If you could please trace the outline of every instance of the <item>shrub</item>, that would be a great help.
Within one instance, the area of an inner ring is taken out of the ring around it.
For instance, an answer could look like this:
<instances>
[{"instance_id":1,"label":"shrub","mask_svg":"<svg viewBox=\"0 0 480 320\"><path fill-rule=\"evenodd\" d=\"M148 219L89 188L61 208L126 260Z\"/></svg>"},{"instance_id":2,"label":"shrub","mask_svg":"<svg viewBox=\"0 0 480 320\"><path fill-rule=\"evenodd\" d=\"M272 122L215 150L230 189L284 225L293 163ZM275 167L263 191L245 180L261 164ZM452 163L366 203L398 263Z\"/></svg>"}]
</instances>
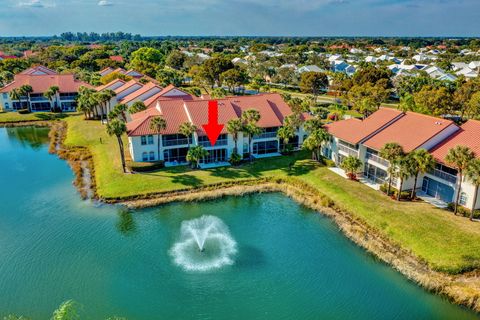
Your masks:
<instances>
[{"instance_id":1,"label":"shrub","mask_svg":"<svg viewBox=\"0 0 480 320\"><path fill-rule=\"evenodd\" d=\"M22 109L17 111L19 112L17 113L22 114L28 114L31 112L27 109Z\"/></svg>"},{"instance_id":2,"label":"shrub","mask_svg":"<svg viewBox=\"0 0 480 320\"><path fill-rule=\"evenodd\" d=\"M131 171L138 172L145 172L152 171L160 169L164 167L164 161L146 162L137 162L129 161L128 163L127 161L127 166Z\"/></svg>"},{"instance_id":3,"label":"shrub","mask_svg":"<svg viewBox=\"0 0 480 320\"><path fill-rule=\"evenodd\" d=\"M235 166L240 164L242 160L242 159L241 155L236 152L233 152L229 160L230 164L234 165Z\"/></svg>"},{"instance_id":4,"label":"shrub","mask_svg":"<svg viewBox=\"0 0 480 320\"><path fill-rule=\"evenodd\" d=\"M457 210L458 215L466 217L470 217L471 210L460 205L458 207L458 212ZM476 219L480 218L480 211L479 209L475 209L477 210L474 210L473 218ZM449 203L447 209L453 212L454 210L454 203Z\"/></svg>"}]
</instances>

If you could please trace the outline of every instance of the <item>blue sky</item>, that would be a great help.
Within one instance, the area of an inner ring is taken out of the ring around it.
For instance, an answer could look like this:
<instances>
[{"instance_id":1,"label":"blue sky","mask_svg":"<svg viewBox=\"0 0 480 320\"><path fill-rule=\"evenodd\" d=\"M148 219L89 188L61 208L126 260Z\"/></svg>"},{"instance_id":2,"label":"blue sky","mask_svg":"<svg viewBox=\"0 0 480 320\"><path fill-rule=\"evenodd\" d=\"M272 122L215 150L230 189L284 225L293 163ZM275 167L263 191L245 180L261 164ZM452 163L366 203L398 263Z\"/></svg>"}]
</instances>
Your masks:
<instances>
[{"instance_id":1,"label":"blue sky","mask_svg":"<svg viewBox=\"0 0 480 320\"><path fill-rule=\"evenodd\" d=\"M120 31L150 35L275 35L298 36L436 36L480 36L480 0L283 0L76 0L0 0L0 36L29 35L52 35L67 31L89 31L101 32Z\"/></svg>"}]
</instances>

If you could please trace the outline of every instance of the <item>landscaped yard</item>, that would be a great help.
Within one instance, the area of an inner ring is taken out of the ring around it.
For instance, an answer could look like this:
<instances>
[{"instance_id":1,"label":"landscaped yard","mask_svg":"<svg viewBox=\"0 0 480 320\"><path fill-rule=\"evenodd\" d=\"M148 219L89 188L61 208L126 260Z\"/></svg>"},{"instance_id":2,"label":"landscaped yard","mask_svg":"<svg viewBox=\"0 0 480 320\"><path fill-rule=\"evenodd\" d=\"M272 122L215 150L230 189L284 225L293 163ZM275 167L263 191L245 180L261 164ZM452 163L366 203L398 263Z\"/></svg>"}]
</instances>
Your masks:
<instances>
[{"instance_id":1,"label":"landscaped yard","mask_svg":"<svg viewBox=\"0 0 480 320\"><path fill-rule=\"evenodd\" d=\"M18 122L25 121L45 121L58 119L62 119L69 116L71 114L63 113L40 112L36 112L25 114L20 114L17 112L0 112L0 123Z\"/></svg>"},{"instance_id":2,"label":"landscaped yard","mask_svg":"<svg viewBox=\"0 0 480 320\"><path fill-rule=\"evenodd\" d=\"M480 266L480 224L470 222L465 218L455 216L450 212L435 208L425 203L397 202L362 184L346 180L322 166L307 159L309 154L300 153L292 157L258 160L254 163L246 166L193 171L186 167L167 168L151 173L132 174L124 175L121 171L120 161L116 139L108 136L99 121L84 121L82 116L66 118L69 127L66 146L84 146L89 148L93 154L98 192L101 197L123 197L156 192L163 192L195 187L239 179L272 176L282 177L290 176L308 183L333 200L337 205L360 218L406 249L412 251L415 255L424 259L434 268L445 271L458 272ZM295 164L290 171L288 167L294 160Z\"/></svg>"}]
</instances>

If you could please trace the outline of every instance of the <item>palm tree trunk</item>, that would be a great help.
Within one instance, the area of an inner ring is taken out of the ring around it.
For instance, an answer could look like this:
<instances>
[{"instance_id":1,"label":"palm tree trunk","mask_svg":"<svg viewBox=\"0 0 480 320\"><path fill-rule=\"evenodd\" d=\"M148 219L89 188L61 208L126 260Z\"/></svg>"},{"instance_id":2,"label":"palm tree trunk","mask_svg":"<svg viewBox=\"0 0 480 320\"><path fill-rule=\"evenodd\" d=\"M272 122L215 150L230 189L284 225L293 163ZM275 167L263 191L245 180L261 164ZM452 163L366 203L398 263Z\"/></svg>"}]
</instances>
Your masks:
<instances>
[{"instance_id":1,"label":"palm tree trunk","mask_svg":"<svg viewBox=\"0 0 480 320\"><path fill-rule=\"evenodd\" d=\"M458 176L458 181L459 181L457 190L456 199L455 197L454 214L456 215L458 211L458 204L461 191L462 179L463 178L462 173L463 172L459 171Z\"/></svg>"},{"instance_id":2,"label":"palm tree trunk","mask_svg":"<svg viewBox=\"0 0 480 320\"><path fill-rule=\"evenodd\" d=\"M473 217L475 209L475 207L477 200L477 196L479 188L479 185L475 185L474 195L473 202L470 215L470 221L473 221Z\"/></svg>"},{"instance_id":3,"label":"palm tree trunk","mask_svg":"<svg viewBox=\"0 0 480 320\"><path fill-rule=\"evenodd\" d=\"M253 148L251 136L249 133L248 137L249 149L249 154L250 162L254 161L253 160Z\"/></svg>"},{"instance_id":4,"label":"palm tree trunk","mask_svg":"<svg viewBox=\"0 0 480 320\"><path fill-rule=\"evenodd\" d=\"M120 136L117 136L117 138L119 146L120 153L122 166L123 172L126 173L125 157L124 156L123 144L122 140Z\"/></svg>"},{"instance_id":5,"label":"palm tree trunk","mask_svg":"<svg viewBox=\"0 0 480 320\"><path fill-rule=\"evenodd\" d=\"M234 153L237 153L238 155L238 139L237 135L234 135Z\"/></svg>"},{"instance_id":6,"label":"palm tree trunk","mask_svg":"<svg viewBox=\"0 0 480 320\"><path fill-rule=\"evenodd\" d=\"M160 134L157 134L157 145L158 157L158 161L160 161Z\"/></svg>"},{"instance_id":7,"label":"palm tree trunk","mask_svg":"<svg viewBox=\"0 0 480 320\"><path fill-rule=\"evenodd\" d=\"M418 171L415 176L413 189L412 190L411 195L411 199L414 200L416 196L416 188L418 176Z\"/></svg>"},{"instance_id":8,"label":"palm tree trunk","mask_svg":"<svg viewBox=\"0 0 480 320\"><path fill-rule=\"evenodd\" d=\"M401 194L403 186L403 179L400 179L400 184L397 194L397 201L400 201L401 197Z\"/></svg>"},{"instance_id":9,"label":"palm tree trunk","mask_svg":"<svg viewBox=\"0 0 480 320\"><path fill-rule=\"evenodd\" d=\"M391 188L392 179L391 175L389 175L388 184L387 192L387 196L390 196Z\"/></svg>"}]
</instances>

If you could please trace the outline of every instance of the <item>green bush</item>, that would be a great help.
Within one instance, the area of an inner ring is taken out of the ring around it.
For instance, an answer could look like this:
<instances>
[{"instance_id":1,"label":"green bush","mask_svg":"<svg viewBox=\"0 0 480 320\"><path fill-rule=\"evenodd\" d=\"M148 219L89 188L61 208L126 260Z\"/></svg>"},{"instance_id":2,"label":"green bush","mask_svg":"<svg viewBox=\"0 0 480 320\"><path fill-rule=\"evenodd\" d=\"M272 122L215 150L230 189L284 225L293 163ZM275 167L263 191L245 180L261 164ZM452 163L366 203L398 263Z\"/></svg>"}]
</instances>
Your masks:
<instances>
[{"instance_id":1,"label":"green bush","mask_svg":"<svg viewBox=\"0 0 480 320\"><path fill-rule=\"evenodd\" d=\"M458 207L457 214L461 216L468 217L470 217L471 210L460 205ZM477 210L474 210L473 218L475 219L479 219L480 217L480 211L479 209L475 209ZM454 210L454 203L449 203L448 205L448 209L453 212Z\"/></svg>"},{"instance_id":2,"label":"green bush","mask_svg":"<svg viewBox=\"0 0 480 320\"><path fill-rule=\"evenodd\" d=\"M410 200L411 192L411 191L406 190L408 191L402 191L401 194L400 198L406 200ZM396 199L398 194L398 190L392 186L390 190L390 196ZM388 184L386 183L385 183L380 186L380 191L382 191L386 196L388 188Z\"/></svg>"},{"instance_id":3,"label":"green bush","mask_svg":"<svg viewBox=\"0 0 480 320\"><path fill-rule=\"evenodd\" d=\"M28 114L31 112L27 109L22 109L17 111L19 112L17 113L22 114Z\"/></svg>"},{"instance_id":4,"label":"green bush","mask_svg":"<svg viewBox=\"0 0 480 320\"><path fill-rule=\"evenodd\" d=\"M145 162L137 162L129 161L127 162L127 166L131 171L138 172L145 172L157 170L165 167L164 162L165 161Z\"/></svg>"},{"instance_id":5,"label":"green bush","mask_svg":"<svg viewBox=\"0 0 480 320\"><path fill-rule=\"evenodd\" d=\"M236 152L233 152L229 160L230 164L234 165L235 166L240 164L242 160L242 159L241 155Z\"/></svg>"}]
</instances>

